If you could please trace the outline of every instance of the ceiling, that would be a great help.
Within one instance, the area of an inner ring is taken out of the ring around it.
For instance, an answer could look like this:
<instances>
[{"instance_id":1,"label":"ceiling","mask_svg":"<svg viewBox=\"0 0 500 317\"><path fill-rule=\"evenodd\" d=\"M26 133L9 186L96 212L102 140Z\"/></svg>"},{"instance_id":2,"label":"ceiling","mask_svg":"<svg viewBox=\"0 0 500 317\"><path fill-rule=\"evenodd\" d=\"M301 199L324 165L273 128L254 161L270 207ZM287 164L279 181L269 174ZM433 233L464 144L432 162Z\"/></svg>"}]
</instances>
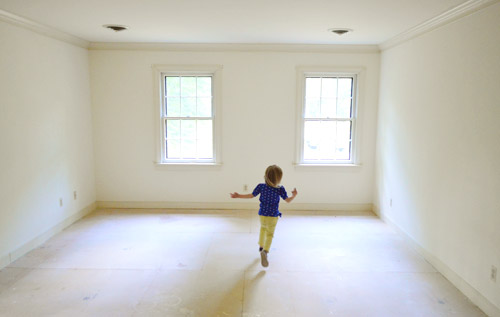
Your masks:
<instances>
[{"instance_id":1,"label":"ceiling","mask_svg":"<svg viewBox=\"0 0 500 317\"><path fill-rule=\"evenodd\" d=\"M441 14L465 2L464 0L270 0L68 0L0 0L0 9L91 42L209 43L338 44L380 44L407 30ZM118 32L103 28L103 24L117 24L130 26L128 31ZM354 32L339 36L326 30L337 27L353 29Z\"/></svg>"}]
</instances>

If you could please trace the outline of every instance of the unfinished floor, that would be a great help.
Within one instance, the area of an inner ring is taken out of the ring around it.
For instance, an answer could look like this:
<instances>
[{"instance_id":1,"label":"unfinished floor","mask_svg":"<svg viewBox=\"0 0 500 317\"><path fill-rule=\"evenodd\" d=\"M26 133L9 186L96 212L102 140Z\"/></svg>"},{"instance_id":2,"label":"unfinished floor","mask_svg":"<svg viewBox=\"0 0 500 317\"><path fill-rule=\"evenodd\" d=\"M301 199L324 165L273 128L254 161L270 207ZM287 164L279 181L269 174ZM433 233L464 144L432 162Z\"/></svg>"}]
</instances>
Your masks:
<instances>
[{"instance_id":1,"label":"unfinished floor","mask_svg":"<svg viewBox=\"0 0 500 317\"><path fill-rule=\"evenodd\" d=\"M418 254L394 231L378 218L369 212L284 214L279 220L269 258L270 267L261 268L257 242L259 226L256 211L99 210L77 222L39 247L0 271L0 316L271 316L485 316L480 310Z\"/></svg>"}]
</instances>

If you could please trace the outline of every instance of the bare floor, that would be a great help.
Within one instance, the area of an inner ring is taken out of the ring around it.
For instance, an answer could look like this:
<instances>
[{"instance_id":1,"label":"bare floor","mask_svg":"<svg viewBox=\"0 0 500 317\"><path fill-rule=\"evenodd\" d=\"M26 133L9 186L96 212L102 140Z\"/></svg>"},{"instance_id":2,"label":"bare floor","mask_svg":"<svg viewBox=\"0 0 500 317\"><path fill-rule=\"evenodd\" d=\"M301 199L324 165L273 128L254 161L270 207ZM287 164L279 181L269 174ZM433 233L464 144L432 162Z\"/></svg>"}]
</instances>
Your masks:
<instances>
[{"instance_id":1,"label":"bare floor","mask_svg":"<svg viewBox=\"0 0 500 317\"><path fill-rule=\"evenodd\" d=\"M77 222L39 247L0 271L0 316L275 316L486 316L429 264L406 244L398 234L371 213L318 213L286 214L279 220L269 257L269 268L261 267L257 244L259 225L256 211L200 211L186 212L167 210L100 210Z\"/></svg>"}]
</instances>

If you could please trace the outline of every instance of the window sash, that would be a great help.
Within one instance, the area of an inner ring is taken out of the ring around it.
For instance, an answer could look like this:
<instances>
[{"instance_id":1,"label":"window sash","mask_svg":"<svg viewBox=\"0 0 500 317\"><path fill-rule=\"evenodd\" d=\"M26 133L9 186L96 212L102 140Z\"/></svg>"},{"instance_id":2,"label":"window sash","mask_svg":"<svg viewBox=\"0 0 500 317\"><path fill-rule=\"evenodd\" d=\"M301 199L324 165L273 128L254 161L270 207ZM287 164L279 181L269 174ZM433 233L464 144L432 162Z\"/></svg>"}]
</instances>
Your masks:
<instances>
[{"instance_id":1,"label":"window sash","mask_svg":"<svg viewBox=\"0 0 500 317\"><path fill-rule=\"evenodd\" d=\"M214 116L214 102L213 98L214 92L214 84L213 75L203 74L163 74L162 79L163 98L162 103L163 104L162 111L162 116L171 118L172 117L194 117L199 115L199 102L203 99L210 99L210 115L206 115L202 117L210 118ZM196 78L194 94L188 95L183 94L183 78ZM169 98L174 99L178 99L179 103L178 116L168 116L167 105L166 100ZM199 94L198 87L198 78L210 78L210 95ZM196 103L195 108L194 115L182 115L183 109L183 101L187 99L195 99ZM168 94L167 88L167 78L179 78L178 94Z\"/></svg>"},{"instance_id":2,"label":"window sash","mask_svg":"<svg viewBox=\"0 0 500 317\"><path fill-rule=\"evenodd\" d=\"M215 156L214 133L214 122L213 118L201 117L163 117L163 151L162 155L165 161L172 162L194 162L192 161L208 163L214 161ZM198 156L199 141L204 139L198 138L197 125L198 121L210 121L212 126L212 131L211 129L212 136L211 140L212 146L212 158L202 158ZM181 144L183 140L195 140L195 149L196 157L192 158L187 157L171 158L167 157L168 152L167 141L171 140L178 140ZM194 131L195 138L182 138L182 121L195 121L195 133ZM169 138L167 135L167 121L180 121L179 136L178 138Z\"/></svg>"},{"instance_id":3,"label":"window sash","mask_svg":"<svg viewBox=\"0 0 500 317\"><path fill-rule=\"evenodd\" d=\"M334 163L349 163L352 159L352 149L353 121L348 119L347 120L325 119L315 119L311 120L304 120L304 124L303 128L304 132L303 143L303 163L315 164ZM335 127L335 134L329 137L325 137L326 134L322 134L322 137L315 139L315 145L321 147L317 149L321 152L330 152L328 156L322 156L315 158L306 158L306 144L309 140L306 140L306 124L309 122L320 122L320 130L322 128L321 123L326 123L349 122L349 135L347 139L342 139L339 143L338 134L341 130L337 124ZM349 158L341 158L342 154L343 153L338 151L345 148L341 146L343 142L348 142L347 150L349 154Z\"/></svg>"}]
</instances>

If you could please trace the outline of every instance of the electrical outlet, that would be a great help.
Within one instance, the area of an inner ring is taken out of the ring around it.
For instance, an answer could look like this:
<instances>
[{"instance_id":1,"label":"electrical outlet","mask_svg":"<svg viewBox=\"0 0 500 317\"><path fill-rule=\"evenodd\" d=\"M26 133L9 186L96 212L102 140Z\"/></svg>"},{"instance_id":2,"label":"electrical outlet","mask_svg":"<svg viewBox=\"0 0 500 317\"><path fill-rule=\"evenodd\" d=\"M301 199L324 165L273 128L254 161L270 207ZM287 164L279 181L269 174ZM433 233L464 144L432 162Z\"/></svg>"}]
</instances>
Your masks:
<instances>
[{"instance_id":1,"label":"electrical outlet","mask_svg":"<svg viewBox=\"0 0 500 317\"><path fill-rule=\"evenodd\" d=\"M244 184L243 189L245 192L248 191L248 185L246 184Z\"/></svg>"},{"instance_id":2,"label":"electrical outlet","mask_svg":"<svg viewBox=\"0 0 500 317\"><path fill-rule=\"evenodd\" d=\"M493 282L496 282L497 274L497 268L494 266L491 267L491 272L490 277Z\"/></svg>"},{"instance_id":3,"label":"electrical outlet","mask_svg":"<svg viewBox=\"0 0 500 317\"><path fill-rule=\"evenodd\" d=\"M63 199L61 198L60 197L59 202L60 207L64 206L63 205Z\"/></svg>"},{"instance_id":4,"label":"electrical outlet","mask_svg":"<svg viewBox=\"0 0 500 317\"><path fill-rule=\"evenodd\" d=\"M77 191L74 191L73 194L74 200L78 199L77 198Z\"/></svg>"}]
</instances>

